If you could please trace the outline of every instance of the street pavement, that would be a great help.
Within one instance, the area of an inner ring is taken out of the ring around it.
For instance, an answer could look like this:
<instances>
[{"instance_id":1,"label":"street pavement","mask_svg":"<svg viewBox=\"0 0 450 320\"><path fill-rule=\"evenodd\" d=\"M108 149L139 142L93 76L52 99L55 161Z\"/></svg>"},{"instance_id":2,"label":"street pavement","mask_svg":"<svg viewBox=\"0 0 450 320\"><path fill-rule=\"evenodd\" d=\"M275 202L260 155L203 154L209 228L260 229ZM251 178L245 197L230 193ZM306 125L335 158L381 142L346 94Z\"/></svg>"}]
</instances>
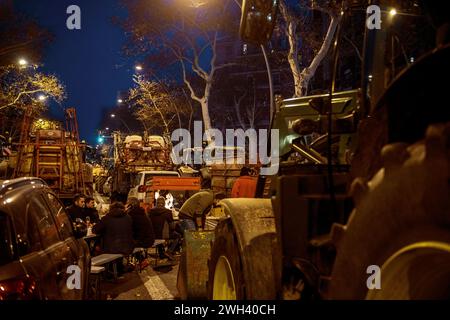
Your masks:
<instances>
[{"instance_id":1,"label":"street pavement","mask_svg":"<svg viewBox=\"0 0 450 320\"><path fill-rule=\"evenodd\" d=\"M132 271L125 274L115 282L111 281L102 281L102 299L111 300L171 300L178 299L178 292L176 287L176 283L178 268L178 264L171 266L159 266L156 268L149 266L140 272L136 271Z\"/></svg>"},{"instance_id":2,"label":"street pavement","mask_svg":"<svg viewBox=\"0 0 450 320\"><path fill-rule=\"evenodd\" d=\"M178 270L179 256L175 256L176 260L172 263L166 260L162 261L158 259L158 264L154 268L154 258L149 257L150 265L140 272L136 270L126 273L121 277L115 281L103 280L101 283L101 290L102 292L101 299L110 300L171 300L178 299L179 295L176 286L177 274ZM109 206L109 199L95 192L94 197L100 208Z\"/></svg>"}]
</instances>

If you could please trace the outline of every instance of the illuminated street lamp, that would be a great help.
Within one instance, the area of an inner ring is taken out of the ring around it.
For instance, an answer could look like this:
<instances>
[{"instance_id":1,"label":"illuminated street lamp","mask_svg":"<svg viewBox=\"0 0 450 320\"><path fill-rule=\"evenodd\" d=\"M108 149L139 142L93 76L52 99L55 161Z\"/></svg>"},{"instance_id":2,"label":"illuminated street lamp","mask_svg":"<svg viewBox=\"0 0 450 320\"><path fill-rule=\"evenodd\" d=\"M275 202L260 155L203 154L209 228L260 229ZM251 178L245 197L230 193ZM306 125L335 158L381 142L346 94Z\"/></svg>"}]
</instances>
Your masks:
<instances>
[{"instance_id":1,"label":"illuminated street lamp","mask_svg":"<svg viewBox=\"0 0 450 320\"><path fill-rule=\"evenodd\" d=\"M389 15L392 17L394 17L397 13L396 9L394 8L393 8L389 11Z\"/></svg>"},{"instance_id":2,"label":"illuminated street lamp","mask_svg":"<svg viewBox=\"0 0 450 320\"><path fill-rule=\"evenodd\" d=\"M23 67L27 65L28 64L27 60L26 60L22 58L21 59L20 58L18 62L19 64L19 65Z\"/></svg>"},{"instance_id":3,"label":"illuminated street lamp","mask_svg":"<svg viewBox=\"0 0 450 320\"><path fill-rule=\"evenodd\" d=\"M43 95L39 95L38 98L38 100L42 102L46 100L47 98L47 97Z\"/></svg>"},{"instance_id":4,"label":"illuminated street lamp","mask_svg":"<svg viewBox=\"0 0 450 320\"><path fill-rule=\"evenodd\" d=\"M121 117L117 116L117 120L118 118L122 124L126 127L129 132L131 132L131 130L127 124ZM115 114L111 114L110 117L112 118L116 118L116 115Z\"/></svg>"},{"instance_id":5,"label":"illuminated street lamp","mask_svg":"<svg viewBox=\"0 0 450 320\"><path fill-rule=\"evenodd\" d=\"M136 65L135 68L137 71L142 71L143 69L144 68L140 65Z\"/></svg>"},{"instance_id":6,"label":"illuminated street lamp","mask_svg":"<svg viewBox=\"0 0 450 320\"><path fill-rule=\"evenodd\" d=\"M118 99L117 101L119 104L123 103L123 100L122 99Z\"/></svg>"}]
</instances>

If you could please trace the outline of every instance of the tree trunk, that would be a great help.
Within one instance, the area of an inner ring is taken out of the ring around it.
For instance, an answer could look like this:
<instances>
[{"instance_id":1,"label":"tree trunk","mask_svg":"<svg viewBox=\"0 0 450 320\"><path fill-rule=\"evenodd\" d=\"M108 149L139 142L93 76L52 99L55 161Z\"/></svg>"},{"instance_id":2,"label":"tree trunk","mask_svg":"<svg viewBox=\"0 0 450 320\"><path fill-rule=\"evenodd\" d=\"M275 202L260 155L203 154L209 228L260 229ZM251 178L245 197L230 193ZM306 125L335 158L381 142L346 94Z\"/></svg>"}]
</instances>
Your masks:
<instances>
[{"instance_id":1,"label":"tree trunk","mask_svg":"<svg viewBox=\"0 0 450 320\"><path fill-rule=\"evenodd\" d=\"M281 13L287 24L287 36L289 43L288 61L290 66L294 82L294 87L295 91L294 96L298 97L302 95L302 83L303 83L301 75L300 66L298 59L298 50L297 27L297 20L289 14L288 10L284 1L281 1L280 4Z\"/></svg>"},{"instance_id":2,"label":"tree trunk","mask_svg":"<svg viewBox=\"0 0 450 320\"><path fill-rule=\"evenodd\" d=\"M297 27L298 20L290 14L284 1L283 0L279 2L282 15L287 25L286 31L290 46L288 55L288 59L293 77L295 90L294 96L299 97L307 94L309 82L311 80L320 64L326 56L329 50L337 28L340 18L330 11L322 8L316 8L316 9L326 13L331 19L328 29L323 41L320 49L308 67L300 71L300 64L298 60L298 50Z\"/></svg>"},{"instance_id":3,"label":"tree trunk","mask_svg":"<svg viewBox=\"0 0 450 320\"><path fill-rule=\"evenodd\" d=\"M331 13L329 13L331 20L328 28L327 33L324 39L321 47L319 51L315 56L309 67L305 68L301 73L302 81L302 88L305 95L307 95L307 91L308 87L310 81L314 75L318 67L322 61L326 56L331 46L340 18Z\"/></svg>"},{"instance_id":4,"label":"tree trunk","mask_svg":"<svg viewBox=\"0 0 450 320\"><path fill-rule=\"evenodd\" d=\"M206 133L207 142L211 144L211 138L208 133L208 130L212 128L211 123L211 121L209 111L209 100L211 92L212 82L215 70L214 60L213 58L212 64L212 68L211 72L209 76L206 80L204 95L201 101L202 114L204 126L204 130L207 134ZM215 46L214 49L215 51Z\"/></svg>"},{"instance_id":5,"label":"tree trunk","mask_svg":"<svg viewBox=\"0 0 450 320\"><path fill-rule=\"evenodd\" d=\"M209 108L208 110L209 104L207 99L203 99L202 104L201 102L202 115L204 127L204 131L206 132L207 130L211 129L211 121L209 113ZM208 143L209 141L209 135L208 137Z\"/></svg>"}]
</instances>

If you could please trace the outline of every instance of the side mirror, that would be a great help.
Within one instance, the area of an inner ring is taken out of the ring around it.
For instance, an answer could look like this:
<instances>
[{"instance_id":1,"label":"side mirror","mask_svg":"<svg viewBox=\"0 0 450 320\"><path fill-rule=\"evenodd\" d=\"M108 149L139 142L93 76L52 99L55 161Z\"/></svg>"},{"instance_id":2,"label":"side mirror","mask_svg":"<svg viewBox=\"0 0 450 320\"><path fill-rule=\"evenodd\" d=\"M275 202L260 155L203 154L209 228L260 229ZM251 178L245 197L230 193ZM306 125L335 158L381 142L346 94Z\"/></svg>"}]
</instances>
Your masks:
<instances>
[{"instance_id":1,"label":"side mirror","mask_svg":"<svg viewBox=\"0 0 450 320\"><path fill-rule=\"evenodd\" d=\"M242 40L254 44L261 45L267 43L270 39L277 20L278 8L279 0L243 0L240 28L240 35Z\"/></svg>"},{"instance_id":2,"label":"side mirror","mask_svg":"<svg viewBox=\"0 0 450 320\"><path fill-rule=\"evenodd\" d=\"M75 238L79 239L85 237L87 234L87 225L81 219L77 218L75 222L74 224L73 222L73 230Z\"/></svg>"}]
</instances>

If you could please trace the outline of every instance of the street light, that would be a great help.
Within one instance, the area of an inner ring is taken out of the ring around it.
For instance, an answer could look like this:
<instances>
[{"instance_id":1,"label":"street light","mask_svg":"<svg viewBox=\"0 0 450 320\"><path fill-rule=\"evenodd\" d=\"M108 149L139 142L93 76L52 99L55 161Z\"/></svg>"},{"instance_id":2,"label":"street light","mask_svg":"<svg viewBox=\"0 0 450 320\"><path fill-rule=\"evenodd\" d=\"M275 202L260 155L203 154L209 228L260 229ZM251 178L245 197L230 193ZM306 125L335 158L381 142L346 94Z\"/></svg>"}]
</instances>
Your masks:
<instances>
[{"instance_id":1,"label":"street light","mask_svg":"<svg viewBox=\"0 0 450 320\"><path fill-rule=\"evenodd\" d=\"M38 98L38 100L42 102L46 100L47 98L47 97L43 95L39 95Z\"/></svg>"},{"instance_id":2,"label":"street light","mask_svg":"<svg viewBox=\"0 0 450 320\"><path fill-rule=\"evenodd\" d=\"M111 118L115 118L115 114L111 114L110 116Z\"/></svg>"},{"instance_id":3,"label":"street light","mask_svg":"<svg viewBox=\"0 0 450 320\"><path fill-rule=\"evenodd\" d=\"M123 103L123 100L122 99L118 99L117 101L119 104Z\"/></svg>"},{"instance_id":4,"label":"street light","mask_svg":"<svg viewBox=\"0 0 450 320\"><path fill-rule=\"evenodd\" d=\"M142 71L143 69L144 68L140 65L136 65L135 68L137 71Z\"/></svg>"},{"instance_id":5,"label":"street light","mask_svg":"<svg viewBox=\"0 0 450 320\"><path fill-rule=\"evenodd\" d=\"M394 8L393 8L389 11L389 15L392 17L396 15L397 13L396 9Z\"/></svg>"},{"instance_id":6,"label":"street light","mask_svg":"<svg viewBox=\"0 0 450 320\"><path fill-rule=\"evenodd\" d=\"M26 60L22 58L18 60L18 62L20 66L26 66L28 64L27 60Z\"/></svg>"}]
</instances>

